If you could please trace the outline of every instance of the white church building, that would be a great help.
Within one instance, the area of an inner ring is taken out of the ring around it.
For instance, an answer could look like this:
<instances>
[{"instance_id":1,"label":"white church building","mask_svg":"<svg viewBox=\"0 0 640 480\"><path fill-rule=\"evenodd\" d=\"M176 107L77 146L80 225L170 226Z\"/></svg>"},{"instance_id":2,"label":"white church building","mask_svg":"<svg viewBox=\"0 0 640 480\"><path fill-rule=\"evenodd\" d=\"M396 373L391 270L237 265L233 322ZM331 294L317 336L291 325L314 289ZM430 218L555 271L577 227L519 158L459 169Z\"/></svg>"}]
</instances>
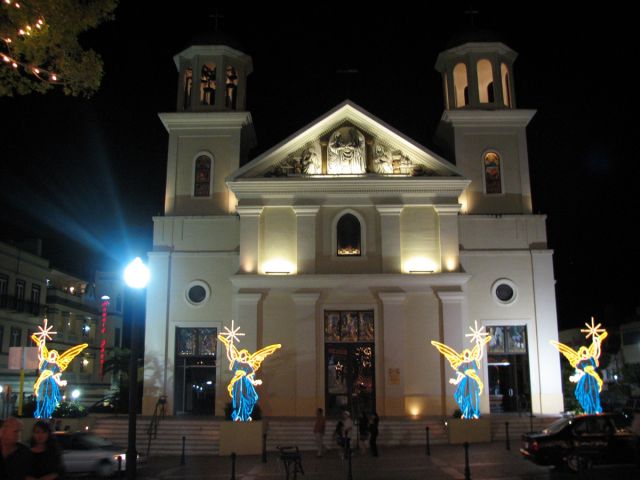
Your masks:
<instances>
[{"instance_id":1,"label":"white church building","mask_svg":"<svg viewBox=\"0 0 640 480\"><path fill-rule=\"evenodd\" d=\"M455 372L429 341L437 340L459 351L469 347L468 329L477 322L494 337L485 352L479 375L484 384L480 405L483 414L516 411L557 415L563 408L559 355L549 341L558 339L552 251L548 249L544 215L533 215L526 128L536 111L517 108L513 79L515 52L502 43L466 43L440 53L435 66L442 75L445 107L436 136L449 153L446 159L347 100L250 162L247 153L256 144L251 115L245 108L247 76L252 72L252 58L226 45L195 45L174 56L179 75L177 112L159 114L169 136L164 216L154 217L153 251L148 254L152 278L147 290L143 414L151 414L159 397L166 396L168 414L222 415L230 400L227 388L231 375L223 346L215 337L233 322L243 334L238 347L252 351L279 342L283 347L265 360L255 377L264 381L258 389L263 415L286 417L310 417L319 406L332 416L343 408L399 417L452 415L457 406L453 397Z\"/></svg>"}]
</instances>

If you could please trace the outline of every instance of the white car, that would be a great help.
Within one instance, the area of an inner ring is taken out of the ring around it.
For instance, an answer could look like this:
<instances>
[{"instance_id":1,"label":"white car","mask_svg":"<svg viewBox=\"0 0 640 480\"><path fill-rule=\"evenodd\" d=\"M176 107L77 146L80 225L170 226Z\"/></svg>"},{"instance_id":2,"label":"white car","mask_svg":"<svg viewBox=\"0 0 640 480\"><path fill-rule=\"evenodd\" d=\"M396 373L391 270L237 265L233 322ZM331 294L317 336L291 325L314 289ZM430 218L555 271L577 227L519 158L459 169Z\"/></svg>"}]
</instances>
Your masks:
<instances>
[{"instance_id":1,"label":"white car","mask_svg":"<svg viewBox=\"0 0 640 480\"><path fill-rule=\"evenodd\" d=\"M54 435L62 452L63 462L66 473L71 474L93 474L103 478L111 476L117 472L121 461L120 467L124 473L126 466L126 450L116 446L109 440L89 433L81 432L74 433L62 432L56 432ZM141 457L138 453L138 464L141 464Z\"/></svg>"}]
</instances>

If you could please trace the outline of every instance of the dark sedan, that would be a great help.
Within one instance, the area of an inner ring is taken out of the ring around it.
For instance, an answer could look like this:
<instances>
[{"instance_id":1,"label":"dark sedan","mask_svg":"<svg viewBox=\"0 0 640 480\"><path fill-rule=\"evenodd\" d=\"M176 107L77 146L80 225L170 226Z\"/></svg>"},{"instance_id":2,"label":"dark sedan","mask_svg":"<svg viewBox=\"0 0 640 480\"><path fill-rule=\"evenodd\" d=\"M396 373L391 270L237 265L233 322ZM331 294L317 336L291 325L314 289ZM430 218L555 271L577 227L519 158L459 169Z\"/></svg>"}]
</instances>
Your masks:
<instances>
[{"instance_id":1,"label":"dark sedan","mask_svg":"<svg viewBox=\"0 0 640 480\"><path fill-rule=\"evenodd\" d=\"M571 470L576 471L587 469L594 465L605 464L638 464L640 460L640 438L627 428L619 415L611 414L602 414L598 415L585 415L560 419L541 432L526 434L522 436L522 445L520 451L526 458L540 465L554 465L559 467L566 464Z\"/></svg>"}]
</instances>

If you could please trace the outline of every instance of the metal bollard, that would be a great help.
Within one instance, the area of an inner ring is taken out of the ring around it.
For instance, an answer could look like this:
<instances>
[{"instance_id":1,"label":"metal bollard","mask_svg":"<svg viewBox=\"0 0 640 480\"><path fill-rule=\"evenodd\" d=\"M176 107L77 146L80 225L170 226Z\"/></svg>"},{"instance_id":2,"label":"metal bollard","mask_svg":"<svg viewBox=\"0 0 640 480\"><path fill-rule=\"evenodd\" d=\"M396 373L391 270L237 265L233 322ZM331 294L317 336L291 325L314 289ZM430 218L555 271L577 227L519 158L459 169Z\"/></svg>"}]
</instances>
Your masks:
<instances>
[{"instance_id":1,"label":"metal bollard","mask_svg":"<svg viewBox=\"0 0 640 480\"><path fill-rule=\"evenodd\" d=\"M267 434L265 433L263 433L263 439L262 458L262 463L267 463Z\"/></svg>"},{"instance_id":2,"label":"metal bollard","mask_svg":"<svg viewBox=\"0 0 640 480\"><path fill-rule=\"evenodd\" d=\"M117 477L120 479L122 479L122 473L123 475L122 466L122 456L120 455L118 455L117 460L118 466L117 473Z\"/></svg>"},{"instance_id":3,"label":"metal bollard","mask_svg":"<svg viewBox=\"0 0 640 480\"><path fill-rule=\"evenodd\" d=\"M186 442L186 438L184 435L182 438L182 449L180 463L181 466L186 464L185 447Z\"/></svg>"},{"instance_id":4,"label":"metal bollard","mask_svg":"<svg viewBox=\"0 0 640 480\"><path fill-rule=\"evenodd\" d=\"M236 479L235 475L236 463L236 453L234 452L232 453L231 454L232 467L231 474L231 480L235 480Z\"/></svg>"},{"instance_id":5,"label":"metal bollard","mask_svg":"<svg viewBox=\"0 0 640 480\"><path fill-rule=\"evenodd\" d=\"M426 428L426 455L429 456L430 456L431 452L430 451L430 429L428 425Z\"/></svg>"},{"instance_id":6,"label":"metal bollard","mask_svg":"<svg viewBox=\"0 0 640 480\"><path fill-rule=\"evenodd\" d=\"M505 422L506 434L506 450L511 450L510 444L509 429L509 422Z\"/></svg>"},{"instance_id":7,"label":"metal bollard","mask_svg":"<svg viewBox=\"0 0 640 480\"><path fill-rule=\"evenodd\" d=\"M351 439L347 437L346 439L347 445L346 443L348 462L348 473L347 480L353 480L352 473L352 456L351 443Z\"/></svg>"},{"instance_id":8,"label":"metal bollard","mask_svg":"<svg viewBox=\"0 0 640 480\"><path fill-rule=\"evenodd\" d=\"M469 463L469 457L468 452L469 448L469 444L468 442L464 442L465 456L465 462L464 479L467 480L471 480L470 468Z\"/></svg>"}]
</instances>

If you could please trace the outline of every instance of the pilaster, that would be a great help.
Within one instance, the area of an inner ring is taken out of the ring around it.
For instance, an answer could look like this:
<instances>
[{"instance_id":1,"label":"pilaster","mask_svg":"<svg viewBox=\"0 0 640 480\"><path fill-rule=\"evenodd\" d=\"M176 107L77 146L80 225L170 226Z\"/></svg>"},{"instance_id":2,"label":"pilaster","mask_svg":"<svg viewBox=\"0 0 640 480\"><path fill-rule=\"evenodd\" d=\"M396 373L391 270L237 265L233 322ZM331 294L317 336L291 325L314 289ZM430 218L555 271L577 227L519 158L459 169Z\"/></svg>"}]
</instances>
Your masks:
<instances>
[{"instance_id":1,"label":"pilaster","mask_svg":"<svg viewBox=\"0 0 640 480\"><path fill-rule=\"evenodd\" d=\"M245 207L237 206L236 210L240 217L240 239L239 268L241 273L257 273L258 269L260 240L260 217L264 207Z\"/></svg>"},{"instance_id":2,"label":"pilaster","mask_svg":"<svg viewBox=\"0 0 640 480\"><path fill-rule=\"evenodd\" d=\"M297 273L302 274L311 274L315 273L316 267L316 217L320 207L310 206L295 206L293 209L296 215L297 229Z\"/></svg>"},{"instance_id":3,"label":"pilaster","mask_svg":"<svg viewBox=\"0 0 640 480\"><path fill-rule=\"evenodd\" d=\"M295 304L296 352L296 386L295 415L301 417L312 416L316 409L323 406L323 397L317 395L318 375L322 370L317 368L318 357L317 352L316 317L316 305L321 293L294 293L291 297Z\"/></svg>"},{"instance_id":4,"label":"pilaster","mask_svg":"<svg viewBox=\"0 0 640 480\"><path fill-rule=\"evenodd\" d=\"M454 205L435 205L434 208L438 214L440 231L441 269L446 272L454 272L459 271L460 260L459 259L459 242L458 215L461 208L459 203Z\"/></svg>"},{"instance_id":5,"label":"pilaster","mask_svg":"<svg viewBox=\"0 0 640 480\"><path fill-rule=\"evenodd\" d=\"M405 407L405 386L404 377L406 373L405 352L406 348L405 335L405 313L404 306L407 294L403 292L380 292L379 297L382 303L384 346L383 362L384 392L384 416L401 416L406 414Z\"/></svg>"},{"instance_id":6,"label":"pilaster","mask_svg":"<svg viewBox=\"0 0 640 480\"><path fill-rule=\"evenodd\" d=\"M384 206L375 206L380 216L381 247L382 253L382 269L383 273L401 273L401 248L400 225L400 216L403 209L403 205L386 205Z\"/></svg>"}]
</instances>

